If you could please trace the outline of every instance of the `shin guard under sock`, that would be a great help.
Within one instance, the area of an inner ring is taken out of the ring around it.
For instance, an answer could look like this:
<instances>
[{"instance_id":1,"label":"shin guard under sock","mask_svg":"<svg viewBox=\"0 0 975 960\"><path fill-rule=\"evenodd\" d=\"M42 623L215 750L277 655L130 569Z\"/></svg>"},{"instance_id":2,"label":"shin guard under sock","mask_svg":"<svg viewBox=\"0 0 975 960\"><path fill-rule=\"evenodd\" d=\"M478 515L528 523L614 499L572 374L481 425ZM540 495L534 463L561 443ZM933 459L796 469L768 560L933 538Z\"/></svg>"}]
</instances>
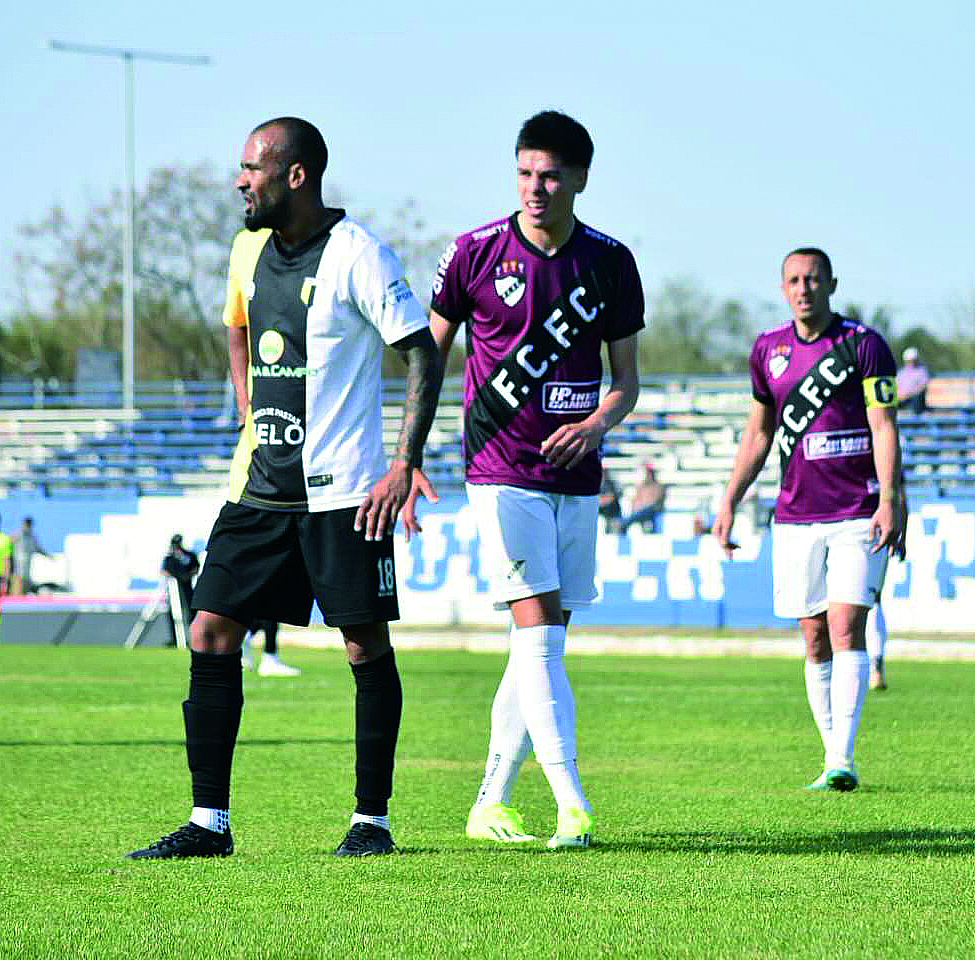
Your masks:
<instances>
[{"instance_id":1,"label":"shin guard under sock","mask_svg":"<svg viewBox=\"0 0 975 960\"><path fill-rule=\"evenodd\" d=\"M350 665L356 686L355 712L356 726L356 813L382 817L388 814L388 801L392 792L392 781L395 753L402 710L402 690L393 650L374 660L364 663Z\"/></svg>"},{"instance_id":2,"label":"shin guard under sock","mask_svg":"<svg viewBox=\"0 0 975 960\"><path fill-rule=\"evenodd\" d=\"M189 698L183 703L187 758L192 780L194 806L221 809L229 809L230 774L243 703L241 664L240 652L224 656L191 651Z\"/></svg>"}]
</instances>

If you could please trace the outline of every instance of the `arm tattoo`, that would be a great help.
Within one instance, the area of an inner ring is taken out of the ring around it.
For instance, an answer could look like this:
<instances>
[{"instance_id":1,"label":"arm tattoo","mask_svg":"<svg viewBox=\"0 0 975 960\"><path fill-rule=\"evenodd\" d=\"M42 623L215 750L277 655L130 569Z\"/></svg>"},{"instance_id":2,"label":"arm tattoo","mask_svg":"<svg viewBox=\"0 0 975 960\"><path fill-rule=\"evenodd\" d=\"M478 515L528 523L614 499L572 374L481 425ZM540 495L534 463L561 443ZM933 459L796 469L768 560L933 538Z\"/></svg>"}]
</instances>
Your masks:
<instances>
[{"instance_id":1,"label":"arm tattoo","mask_svg":"<svg viewBox=\"0 0 975 960\"><path fill-rule=\"evenodd\" d=\"M404 401L403 422L396 446L394 458L404 461L412 467L420 467L422 463L422 451L434 418L443 376L443 365L439 351L429 332L425 330L427 337L411 344L401 351L408 367Z\"/></svg>"}]
</instances>

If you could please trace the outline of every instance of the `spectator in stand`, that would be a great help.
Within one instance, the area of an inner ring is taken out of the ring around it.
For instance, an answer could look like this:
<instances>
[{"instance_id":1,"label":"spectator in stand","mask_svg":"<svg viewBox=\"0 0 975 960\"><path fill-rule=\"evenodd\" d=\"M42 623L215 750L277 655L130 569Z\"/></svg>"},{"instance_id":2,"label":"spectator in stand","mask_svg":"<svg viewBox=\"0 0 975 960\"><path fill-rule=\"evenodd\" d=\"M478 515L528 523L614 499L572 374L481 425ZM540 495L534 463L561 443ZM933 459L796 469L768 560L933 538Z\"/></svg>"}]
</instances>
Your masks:
<instances>
[{"instance_id":1,"label":"spectator in stand","mask_svg":"<svg viewBox=\"0 0 975 960\"><path fill-rule=\"evenodd\" d=\"M599 493L598 510L599 516L603 518L606 532L611 533L619 533L621 528L621 507L619 490L610 471L604 467L602 473L602 479Z\"/></svg>"},{"instance_id":2,"label":"spectator in stand","mask_svg":"<svg viewBox=\"0 0 975 960\"><path fill-rule=\"evenodd\" d=\"M644 465L644 477L634 493L630 515L622 520L622 532L626 533L629 527L636 523L640 524L645 533L658 533L658 518L663 509L666 492L666 488L657 480L654 467L647 461Z\"/></svg>"},{"instance_id":3,"label":"spectator in stand","mask_svg":"<svg viewBox=\"0 0 975 960\"><path fill-rule=\"evenodd\" d=\"M20 534L14 538L14 559L12 583L12 593L18 595L26 595L35 591L35 585L30 576L33 557L39 554L46 557L51 555L40 545L34 533L33 519L30 515L23 518Z\"/></svg>"},{"instance_id":4,"label":"spectator in stand","mask_svg":"<svg viewBox=\"0 0 975 960\"><path fill-rule=\"evenodd\" d=\"M902 352L903 365L897 374L898 403L901 408L906 408L915 414L922 414L927 407L926 398L926 393L930 378L929 373L925 366L919 362L919 353L915 347L909 346Z\"/></svg>"}]
</instances>

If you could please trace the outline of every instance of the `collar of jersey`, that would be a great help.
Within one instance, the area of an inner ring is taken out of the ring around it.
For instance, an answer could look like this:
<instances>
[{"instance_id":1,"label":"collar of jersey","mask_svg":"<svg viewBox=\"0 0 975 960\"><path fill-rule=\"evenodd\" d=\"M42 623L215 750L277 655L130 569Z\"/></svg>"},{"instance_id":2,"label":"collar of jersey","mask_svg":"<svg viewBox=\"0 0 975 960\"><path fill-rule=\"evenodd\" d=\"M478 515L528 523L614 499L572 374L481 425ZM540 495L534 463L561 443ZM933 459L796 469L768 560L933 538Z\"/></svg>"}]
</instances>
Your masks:
<instances>
[{"instance_id":1,"label":"collar of jersey","mask_svg":"<svg viewBox=\"0 0 975 960\"><path fill-rule=\"evenodd\" d=\"M510 227L520 244L537 257L549 261L562 257L571 247L581 228L581 222L575 217L573 230L566 242L553 254L549 254L539 248L528 240L521 230L517 220L517 213L510 215L509 221Z\"/></svg>"}]
</instances>

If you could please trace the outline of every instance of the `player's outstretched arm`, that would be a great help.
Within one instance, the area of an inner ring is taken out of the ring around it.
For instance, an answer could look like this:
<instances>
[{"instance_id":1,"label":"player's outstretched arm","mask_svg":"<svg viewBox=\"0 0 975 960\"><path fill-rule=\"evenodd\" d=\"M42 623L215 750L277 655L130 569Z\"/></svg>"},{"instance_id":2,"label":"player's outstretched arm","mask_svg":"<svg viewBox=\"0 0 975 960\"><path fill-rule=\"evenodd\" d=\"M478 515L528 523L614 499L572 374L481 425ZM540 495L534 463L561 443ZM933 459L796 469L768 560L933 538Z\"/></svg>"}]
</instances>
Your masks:
<instances>
[{"instance_id":1,"label":"player's outstretched arm","mask_svg":"<svg viewBox=\"0 0 975 960\"><path fill-rule=\"evenodd\" d=\"M871 519L870 530L874 553L887 548L891 556L898 555L902 547L902 535L906 521L906 507L902 508L900 449L896 413L894 406L868 406L866 412L871 433L874 459L879 485L879 506Z\"/></svg>"},{"instance_id":2,"label":"player's outstretched arm","mask_svg":"<svg viewBox=\"0 0 975 960\"><path fill-rule=\"evenodd\" d=\"M386 476L372 489L358 509L354 525L356 530L364 530L367 540L381 539L394 529L400 512L410 494L415 472L420 472L422 464L422 450L432 424L443 376L443 366L439 350L427 327L392 345L403 357L407 365L403 420L393 460ZM433 490L424 476L427 487Z\"/></svg>"},{"instance_id":3,"label":"player's outstretched arm","mask_svg":"<svg viewBox=\"0 0 975 960\"><path fill-rule=\"evenodd\" d=\"M735 512L745 493L762 470L772 445L774 433L774 413L772 407L753 400L749 417L743 432L730 479L712 529L713 534L730 560L736 545L730 540Z\"/></svg>"},{"instance_id":4,"label":"player's outstretched arm","mask_svg":"<svg viewBox=\"0 0 975 960\"><path fill-rule=\"evenodd\" d=\"M609 343L607 347L611 379L608 391L593 413L581 421L562 425L541 443L540 452L552 466L569 469L577 466L587 454L598 447L606 433L620 422L634 409L639 393L639 377L637 361L637 333Z\"/></svg>"}]
</instances>

